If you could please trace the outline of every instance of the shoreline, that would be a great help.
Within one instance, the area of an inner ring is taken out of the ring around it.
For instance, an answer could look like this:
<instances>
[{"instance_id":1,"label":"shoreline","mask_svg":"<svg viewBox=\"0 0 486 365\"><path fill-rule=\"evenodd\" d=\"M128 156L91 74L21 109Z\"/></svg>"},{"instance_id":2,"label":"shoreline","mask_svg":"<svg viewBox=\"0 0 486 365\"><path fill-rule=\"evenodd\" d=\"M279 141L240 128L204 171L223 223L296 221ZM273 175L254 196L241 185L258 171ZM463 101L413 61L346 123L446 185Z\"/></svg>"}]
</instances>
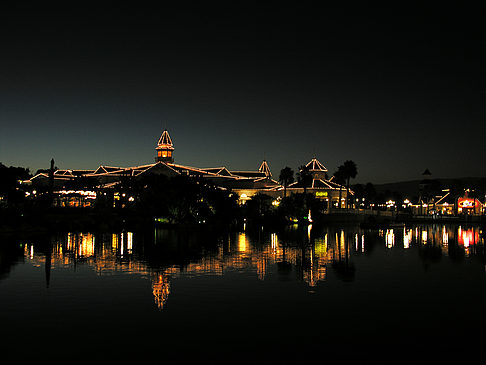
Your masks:
<instances>
[{"instance_id":1,"label":"shoreline","mask_svg":"<svg viewBox=\"0 0 486 365\"><path fill-rule=\"evenodd\" d=\"M161 223L150 217L127 214L121 214L117 212L95 212L86 211L44 212L32 212L18 216L10 216L7 222L3 221L0 225L0 236L26 236L38 234L46 234L57 231L110 230L119 231L129 229L133 230L163 228L182 229L215 229L232 230L245 223L249 226L266 226L270 228L282 228L296 225L301 227L310 225L321 226L338 224L351 225L358 225L362 228L384 228L398 225L415 224L470 224L484 226L486 220L484 216L449 217L432 217L400 215L396 216L387 216L381 215L371 216L349 212L343 213L334 213L323 215L312 222L297 223L281 221L257 220L248 219L242 220L235 219L231 222L214 222L202 224L192 223Z\"/></svg>"}]
</instances>

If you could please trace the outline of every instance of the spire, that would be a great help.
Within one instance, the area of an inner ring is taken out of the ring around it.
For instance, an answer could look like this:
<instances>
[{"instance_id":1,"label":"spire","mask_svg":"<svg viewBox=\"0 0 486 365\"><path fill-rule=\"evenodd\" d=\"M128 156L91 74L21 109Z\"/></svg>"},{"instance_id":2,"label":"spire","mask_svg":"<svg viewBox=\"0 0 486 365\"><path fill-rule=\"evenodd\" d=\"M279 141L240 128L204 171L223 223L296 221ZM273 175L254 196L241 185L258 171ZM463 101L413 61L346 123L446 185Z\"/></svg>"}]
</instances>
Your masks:
<instances>
[{"instance_id":1,"label":"spire","mask_svg":"<svg viewBox=\"0 0 486 365\"><path fill-rule=\"evenodd\" d=\"M162 134L158 141L156 149L157 153L156 161L158 162L173 163L174 161L173 155L174 147L173 143L169 134L165 128Z\"/></svg>"},{"instance_id":2,"label":"spire","mask_svg":"<svg viewBox=\"0 0 486 365\"><path fill-rule=\"evenodd\" d=\"M309 167L309 171L319 171L326 172L328 171L326 167L314 157L310 162L305 165L308 167Z\"/></svg>"},{"instance_id":3,"label":"spire","mask_svg":"<svg viewBox=\"0 0 486 365\"><path fill-rule=\"evenodd\" d=\"M158 143L157 148L161 147L162 148L169 148L173 150L174 149L172 141L169 134L167 130L165 129L159 139Z\"/></svg>"},{"instance_id":4,"label":"spire","mask_svg":"<svg viewBox=\"0 0 486 365\"><path fill-rule=\"evenodd\" d=\"M266 161L267 160L263 160L263 161L260 166L258 170L260 172L264 173L266 177L271 177L272 175L269 167Z\"/></svg>"},{"instance_id":5,"label":"spire","mask_svg":"<svg viewBox=\"0 0 486 365\"><path fill-rule=\"evenodd\" d=\"M314 179L326 179L327 177L326 173L328 171L326 167L319 161L314 157L305 165L309 170L309 172L313 178Z\"/></svg>"}]
</instances>

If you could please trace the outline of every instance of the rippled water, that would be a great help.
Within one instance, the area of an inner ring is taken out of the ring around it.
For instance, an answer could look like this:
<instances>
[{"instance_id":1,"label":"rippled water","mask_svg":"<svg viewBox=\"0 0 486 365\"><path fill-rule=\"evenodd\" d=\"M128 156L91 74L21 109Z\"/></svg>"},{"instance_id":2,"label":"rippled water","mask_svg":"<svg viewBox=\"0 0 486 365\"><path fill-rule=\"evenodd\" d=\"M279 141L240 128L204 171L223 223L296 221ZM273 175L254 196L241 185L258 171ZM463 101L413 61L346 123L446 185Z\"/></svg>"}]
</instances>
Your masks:
<instances>
[{"instance_id":1,"label":"rippled water","mask_svg":"<svg viewBox=\"0 0 486 365\"><path fill-rule=\"evenodd\" d=\"M146 232L68 232L22 240L3 238L0 242L0 314L3 334L1 358L41 360L67 362L74 360L182 360L186 359L225 362L244 359L259 362L290 360L324 363L334 361L360 363L415 363L422 360L431 363L480 363L484 360L485 326L485 269L483 232L477 227L430 225L378 230L363 230L356 227L292 228L273 233L261 229L222 233L197 230L176 230L158 229Z\"/></svg>"}]
</instances>

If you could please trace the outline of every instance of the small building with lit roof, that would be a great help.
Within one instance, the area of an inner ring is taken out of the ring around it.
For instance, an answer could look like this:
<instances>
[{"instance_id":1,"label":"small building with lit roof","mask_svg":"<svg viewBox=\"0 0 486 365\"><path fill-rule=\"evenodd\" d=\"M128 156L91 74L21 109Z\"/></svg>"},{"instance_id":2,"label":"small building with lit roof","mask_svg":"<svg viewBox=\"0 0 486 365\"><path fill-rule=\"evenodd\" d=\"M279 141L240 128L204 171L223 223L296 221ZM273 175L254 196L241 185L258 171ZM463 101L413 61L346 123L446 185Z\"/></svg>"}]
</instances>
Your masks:
<instances>
[{"instance_id":1,"label":"small building with lit roof","mask_svg":"<svg viewBox=\"0 0 486 365\"><path fill-rule=\"evenodd\" d=\"M347 191L346 187L334 181L334 175L329 179L327 175L328 169L318 160L314 157L304 167L309 175L309 178L303 178L291 184L287 188L287 192L291 194L300 193L304 193L311 194L317 198L324 201L328 211L333 208L345 208L346 204ZM350 195L354 195L353 191L349 190Z\"/></svg>"}]
</instances>

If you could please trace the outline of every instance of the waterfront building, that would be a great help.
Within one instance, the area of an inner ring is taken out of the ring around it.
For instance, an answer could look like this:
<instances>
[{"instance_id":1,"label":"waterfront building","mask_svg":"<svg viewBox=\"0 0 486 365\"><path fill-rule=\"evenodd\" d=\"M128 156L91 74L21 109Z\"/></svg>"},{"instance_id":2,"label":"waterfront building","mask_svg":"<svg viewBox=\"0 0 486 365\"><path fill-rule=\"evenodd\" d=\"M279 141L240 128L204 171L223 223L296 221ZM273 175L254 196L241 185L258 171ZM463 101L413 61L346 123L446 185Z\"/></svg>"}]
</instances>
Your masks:
<instances>
[{"instance_id":1,"label":"waterfront building","mask_svg":"<svg viewBox=\"0 0 486 365\"><path fill-rule=\"evenodd\" d=\"M434 207L434 211L441 215L447 216L456 215L456 202L457 198L454 198L449 189L445 189L442 196L435 197L435 202L433 203Z\"/></svg>"},{"instance_id":2,"label":"waterfront building","mask_svg":"<svg viewBox=\"0 0 486 365\"><path fill-rule=\"evenodd\" d=\"M471 189L465 189L459 193L453 193L448 189L443 189L441 194L430 196L426 201L425 199L419 200L419 203L411 206L414 215L425 216L455 216L459 215L464 216L476 216L485 214L485 204L472 194Z\"/></svg>"},{"instance_id":3,"label":"waterfront building","mask_svg":"<svg viewBox=\"0 0 486 365\"><path fill-rule=\"evenodd\" d=\"M301 193L305 192L313 195L317 198L324 201L328 211L334 208L345 208L346 204L347 192L346 187L334 181L335 177L333 175L329 180L327 174L328 170L323 164L314 157L302 168L306 171L301 171L301 178L287 187L287 190L290 194ZM350 190L350 195L354 195L354 191ZM308 178L302 175L308 173Z\"/></svg>"},{"instance_id":4,"label":"waterfront building","mask_svg":"<svg viewBox=\"0 0 486 365\"><path fill-rule=\"evenodd\" d=\"M284 188L279 182L273 179L268 162L264 159L257 170L230 170L224 166L203 168L179 164L175 162L174 155L175 147L168 131L164 130L155 147L156 152L155 163L129 167L121 167L101 165L93 170L56 170L51 173L40 173L24 183L29 184L36 188L52 189L54 193L54 205L63 206L91 206L93 196L96 200L96 191L103 191L105 196L108 189L113 193L125 178L130 178L136 180L151 174L173 177L180 175L201 178L213 184L238 194L239 201L243 204L257 194L264 194L276 199L283 197ZM307 192L327 202L328 210L331 206L344 207L347 192L345 187L327 178L327 169L314 157L306 166L312 178L305 181L299 181L287 187L287 192L291 194ZM81 186L85 186L85 190L81 190ZM92 187L86 191L86 186Z\"/></svg>"}]
</instances>

